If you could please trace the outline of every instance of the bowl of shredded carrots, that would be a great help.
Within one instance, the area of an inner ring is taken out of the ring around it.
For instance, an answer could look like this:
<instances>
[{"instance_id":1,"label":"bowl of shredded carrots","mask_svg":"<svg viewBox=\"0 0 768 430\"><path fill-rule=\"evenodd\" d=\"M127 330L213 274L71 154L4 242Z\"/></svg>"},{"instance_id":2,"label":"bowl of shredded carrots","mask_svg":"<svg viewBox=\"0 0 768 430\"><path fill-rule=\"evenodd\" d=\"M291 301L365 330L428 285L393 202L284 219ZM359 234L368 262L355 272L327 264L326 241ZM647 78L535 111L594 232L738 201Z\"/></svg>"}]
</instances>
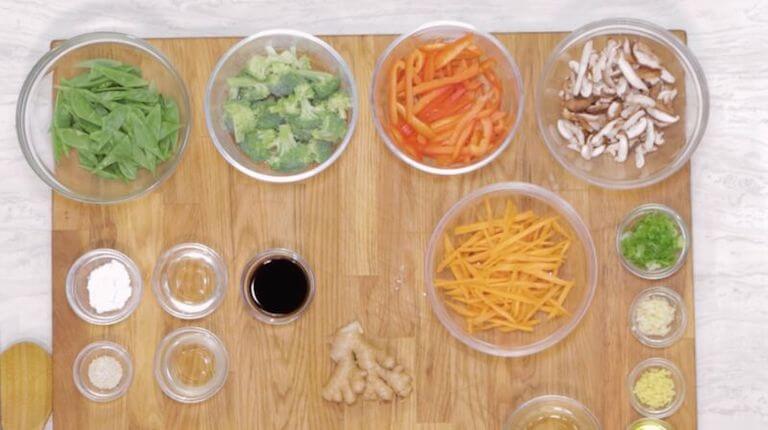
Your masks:
<instances>
[{"instance_id":1,"label":"bowl of shredded carrots","mask_svg":"<svg viewBox=\"0 0 768 430\"><path fill-rule=\"evenodd\" d=\"M491 162L510 144L522 116L523 102L523 88L520 70L507 49L493 36L465 23L442 21L427 24L396 39L380 56L375 67L371 91L371 99L377 131L389 149L399 158L419 170L438 175L452 175L466 173L480 168Z\"/></svg>"},{"instance_id":2,"label":"bowl of shredded carrots","mask_svg":"<svg viewBox=\"0 0 768 430\"><path fill-rule=\"evenodd\" d=\"M455 338L476 350L493 355L509 357L525 356L539 352L564 339L577 325L586 313L597 286L597 257L589 230L573 207L559 196L538 186L525 183L499 183L474 191L454 204L438 223L431 237L425 259L425 284L431 305L439 320Z\"/></svg>"}]
</instances>

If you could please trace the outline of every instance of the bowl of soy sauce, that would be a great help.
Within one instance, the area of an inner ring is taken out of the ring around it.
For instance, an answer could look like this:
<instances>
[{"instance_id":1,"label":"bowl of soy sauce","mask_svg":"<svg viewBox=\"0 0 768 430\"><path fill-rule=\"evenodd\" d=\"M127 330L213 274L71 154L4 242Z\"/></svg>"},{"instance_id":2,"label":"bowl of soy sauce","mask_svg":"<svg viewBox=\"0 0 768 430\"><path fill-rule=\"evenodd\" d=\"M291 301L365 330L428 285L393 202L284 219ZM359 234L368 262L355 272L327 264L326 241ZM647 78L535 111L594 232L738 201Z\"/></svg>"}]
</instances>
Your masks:
<instances>
[{"instance_id":1,"label":"bowl of soy sauce","mask_svg":"<svg viewBox=\"0 0 768 430\"><path fill-rule=\"evenodd\" d=\"M294 251L283 248L276 248L259 253L249 260L244 269L241 281L242 296L247 308L253 317L263 322L276 325L287 324L294 321L302 315L310 305L315 293L315 282L314 275L307 261Z\"/></svg>"}]
</instances>

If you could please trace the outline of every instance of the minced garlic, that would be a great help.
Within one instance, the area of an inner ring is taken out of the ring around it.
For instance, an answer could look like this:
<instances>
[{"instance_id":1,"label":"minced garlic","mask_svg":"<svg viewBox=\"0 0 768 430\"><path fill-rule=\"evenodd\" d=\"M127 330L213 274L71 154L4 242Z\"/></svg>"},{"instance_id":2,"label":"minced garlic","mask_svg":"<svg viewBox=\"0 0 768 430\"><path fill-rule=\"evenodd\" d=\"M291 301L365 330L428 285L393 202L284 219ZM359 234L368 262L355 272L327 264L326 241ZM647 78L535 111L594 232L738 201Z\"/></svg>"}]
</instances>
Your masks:
<instances>
[{"instance_id":1,"label":"minced garlic","mask_svg":"<svg viewBox=\"0 0 768 430\"><path fill-rule=\"evenodd\" d=\"M668 335L675 318L676 309L668 300L662 297L657 297L651 296L643 299L638 303L635 313L635 320L638 330L646 335L653 336L664 336Z\"/></svg>"},{"instance_id":2,"label":"minced garlic","mask_svg":"<svg viewBox=\"0 0 768 430\"><path fill-rule=\"evenodd\" d=\"M634 385L633 392L639 402L650 409L657 410L661 409L671 404L676 395L675 383L670 370L662 368L652 368L643 372Z\"/></svg>"}]
</instances>

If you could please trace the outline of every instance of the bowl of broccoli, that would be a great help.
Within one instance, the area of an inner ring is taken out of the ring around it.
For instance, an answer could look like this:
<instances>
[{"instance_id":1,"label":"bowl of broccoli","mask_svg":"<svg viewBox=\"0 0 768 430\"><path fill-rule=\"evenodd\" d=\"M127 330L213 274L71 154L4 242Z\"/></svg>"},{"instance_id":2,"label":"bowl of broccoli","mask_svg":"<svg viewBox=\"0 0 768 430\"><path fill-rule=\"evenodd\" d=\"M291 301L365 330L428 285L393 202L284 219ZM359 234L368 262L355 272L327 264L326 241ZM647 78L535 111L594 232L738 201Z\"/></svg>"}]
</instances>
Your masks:
<instances>
[{"instance_id":1,"label":"bowl of broccoli","mask_svg":"<svg viewBox=\"0 0 768 430\"><path fill-rule=\"evenodd\" d=\"M291 30L270 30L253 35L240 41L222 56L209 79L205 97L206 124L213 142L220 154L234 167L246 175L263 181L284 183L304 180L323 171L339 158L353 135L358 113L356 88L352 74L343 58L327 43L309 34Z\"/></svg>"}]
</instances>

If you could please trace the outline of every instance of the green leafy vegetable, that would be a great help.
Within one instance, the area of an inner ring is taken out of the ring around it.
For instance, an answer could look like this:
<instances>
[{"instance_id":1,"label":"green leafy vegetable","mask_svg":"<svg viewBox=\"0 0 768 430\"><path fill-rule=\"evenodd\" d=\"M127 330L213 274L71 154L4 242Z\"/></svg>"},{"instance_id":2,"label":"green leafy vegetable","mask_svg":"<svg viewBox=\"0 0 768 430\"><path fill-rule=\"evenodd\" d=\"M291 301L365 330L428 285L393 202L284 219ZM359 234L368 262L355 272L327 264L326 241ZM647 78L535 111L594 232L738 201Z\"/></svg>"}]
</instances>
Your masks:
<instances>
[{"instance_id":1,"label":"green leafy vegetable","mask_svg":"<svg viewBox=\"0 0 768 430\"><path fill-rule=\"evenodd\" d=\"M51 130L56 161L74 150L82 167L97 176L114 180L130 181L136 178L141 167L153 172L157 165L169 159L175 151L180 125L179 109L174 100L161 96L148 81L144 80L139 69L131 65L108 59L92 59L79 64L86 72L71 79L62 79L59 84L55 103Z\"/></svg>"},{"instance_id":2,"label":"green leafy vegetable","mask_svg":"<svg viewBox=\"0 0 768 430\"><path fill-rule=\"evenodd\" d=\"M326 72L312 69L309 57L297 55L295 48L279 52L268 46L265 55L258 55L251 58L239 75L227 79L230 97L223 107L225 122L233 132L235 140L246 155L256 162L263 162L278 172L294 172L303 170L315 163L321 163L331 157L337 144L344 138L348 129L347 119L351 104L349 96L340 86L341 81L338 77Z\"/></svg>"},{"instance_id":3,"label":"green leafy vegetable","mask_svg":"<svg viewBox=\"0 0 768 430\"><path fill-rule=\"evenodd\" d=\"M640 219L629 232L625 233L621 240L621 251L623 256L637 267L647 270L657 270L671 267L676 261L685 244L677 225L668 215L661 212L651 212Z\"/></svg>"}]
</instances>

